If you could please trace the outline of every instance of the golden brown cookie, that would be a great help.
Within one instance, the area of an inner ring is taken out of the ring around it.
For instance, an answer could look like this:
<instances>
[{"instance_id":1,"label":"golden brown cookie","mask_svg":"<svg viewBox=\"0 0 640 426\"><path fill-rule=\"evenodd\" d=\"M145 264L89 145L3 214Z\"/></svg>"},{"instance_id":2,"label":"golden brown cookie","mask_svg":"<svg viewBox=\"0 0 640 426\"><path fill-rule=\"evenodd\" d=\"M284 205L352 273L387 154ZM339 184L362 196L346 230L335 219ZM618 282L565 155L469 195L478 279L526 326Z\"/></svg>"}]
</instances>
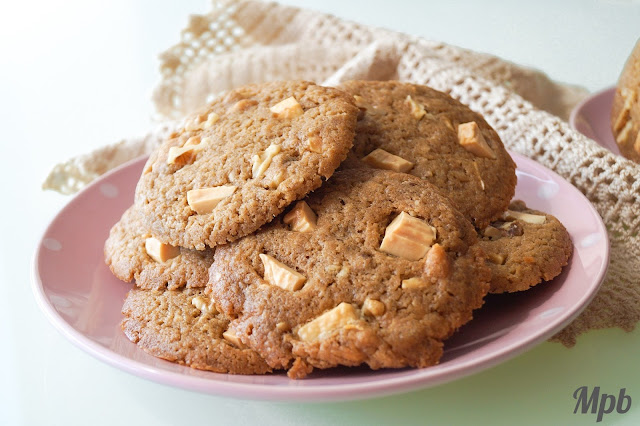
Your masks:
<instances>
[{"instance_id":1,"label":"golden brown cookie","mask_svg":"<svg viewBox=\"0 0 640 426\"><path fill-rule=\"evenodd\" d=\"M321 185L323 179L329 178L347 154L353 142L357 112L352 97L337 89L322 87L309 82L291 81L246 86L234 90L214 101L199 113L187 118L183 130L172 135L148 160L136 190L136 203L141 208L147 229L164 243L201 250L234 240L250 233L272 220L290 204Z\"/></svg>"},{"instance_id":2,"label":"golden brown cookie","mask_svg":"<svg viewBox=\"0 0 640 426\"><path fill-rule=\"evenodd\" d=\"M473 310L481 306L488 288L489 272L482 253L475 245L477 237L473 226L429 182L407 174L369 169L339 171L325 184L287 212L257 232L230 244L217 247L207 288L221 311L233 318L230 327L242 342L258 352L274 368L288 368L290 377L302 378L314 368L327 368L339 365L354 366L365 363L374 369L390 367L424 367L436 364L442 354L443 341L459 327L471 319Z\"/></svg>"},{"instance_id":3,"label":"golden brown cookie","mask_svg":"<svg viewBox=\"0 0 640 426\"><path fill-rule=\"evenodd\" d=\"M133 289L128 294L123 307L124 320L121 325L126 336L144 350L154 356L194 368L222 373L241 374L266 374L272 370L258 354L249 349L238 346L233 336L226 334L229 321L226 316L217 312L209 300L203 293L204 289L185 289L181 291L158 291Z\"/></svg>"},{"instance_id":4,"label":"golden brown cookie","mask_svg":"<svg viewBox=\"0 0 640 426\"><path fill-rule=\"evenodd\" d=\"M563 267L566 266L573 250L570 236L564 226L553 216L536 210L528 209L523 201L514 201L503 215L501 220L493 223L482 231L479 246L485 251L487 263L491 269L492 273L490 293L497 293L523 291L544 281L551 280L561 273Z\"/></svg>"},{"instance_id":5,"label":"golden brown cookie","mask_svg":"<svg viewBox=\"0 0 640 426\"><path fill-rule=\"evenodd\" d=\"M611 121L613 133L622 155L636 162L640 162L640 39L636 44L620 75L614 97L611 115Z\"/></svg>"},{"instance_id":6,"label":"golden brown cookie","mask_svg":"<svg viewBox=\"0 0 640 426\"><path fill-rule=\"evenodd\" d=\"M134 206L125 211L122 217L112 228L104 246L105 261L115 276L126 282L134 280L137 286L144 289L178 289L186 286L193 288L204 287L208 279L208 269L213 260L213 249L208 249L201 251L163 245L153 238L150 233L146 233L142 218L138 209Z\"/></svg>"},{"instance_id":7,"label":"golden brown cookie","mask_svg":"<svg viewBox=\"0 0 640 426\"><path fill-rule=\"evenodd\" d=\"M408 173L425 179L437 187L454 202L455 206L481 230L505 210L514 194L516 182L515 164L505 149L498 135L481 116L447 95L427 87L394 81L351 81L341 84L340 88L352 94L362 111L357 124L354 145L342 168L374 167Z\"/></svg>"}]
</instances>

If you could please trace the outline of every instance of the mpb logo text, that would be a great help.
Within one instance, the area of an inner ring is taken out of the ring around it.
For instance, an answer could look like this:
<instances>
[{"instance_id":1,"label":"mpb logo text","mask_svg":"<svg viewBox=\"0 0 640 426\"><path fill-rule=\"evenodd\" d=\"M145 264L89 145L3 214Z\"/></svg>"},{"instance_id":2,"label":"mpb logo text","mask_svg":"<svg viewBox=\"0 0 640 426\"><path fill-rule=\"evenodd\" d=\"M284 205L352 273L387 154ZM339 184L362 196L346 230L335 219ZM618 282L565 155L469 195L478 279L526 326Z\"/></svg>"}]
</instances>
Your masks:
<instances>
[{"instance_id":1,"label":"mpb logo text","mask_svg":"<svg viewBox=\"0 0 640 426\"><path fill-rule=\"evenodd\" d=\"M629 411L631 407L632 400L630 396L626 394L626 388L620 389L617 397L612 394L602 393L600 396L600 386L594 387L590 394L587 386L582 386L575 390L572 397L576 400L576 405L574 410L574 414L579 412L585 414L590 411L592 415L597 413L596 422L601 422L605 414L610 414L615 409L617 413L623 414Z\"/></svg>"}]
</instances>

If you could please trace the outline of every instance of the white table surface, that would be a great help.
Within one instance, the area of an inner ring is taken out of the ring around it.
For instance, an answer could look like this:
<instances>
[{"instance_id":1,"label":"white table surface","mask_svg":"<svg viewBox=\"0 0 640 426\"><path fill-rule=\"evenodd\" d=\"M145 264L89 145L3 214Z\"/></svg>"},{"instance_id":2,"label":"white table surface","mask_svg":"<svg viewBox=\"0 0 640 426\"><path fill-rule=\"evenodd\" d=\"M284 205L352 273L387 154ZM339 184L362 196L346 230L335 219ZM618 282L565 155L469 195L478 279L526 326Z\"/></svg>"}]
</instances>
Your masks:
<instances>
[{"instance_id":1,"label":"white table surface","mask_svg":"<svg viewBox=\"0 0 640 426\"><path fill-rule=\"evenodd\" d=\"M583 385L598 386L612 394L625 387L633 402L629 413L606 415L604 424L640 424L640 331L602 330L582 336L572 350L548 342L498 367L442 386L384 398L342 403L295 404L246 401L205 395L156 384L118 370L95 359L69 343L47 321L36 305L30 286L30 261L42 231L69 198L39 188L54 163L128 136L144 133L149 127L153 110L149 95L159 78L157 54L175 42L190 13L205 12L209 4L203 0L165 1L34 0L5 2L0 9L0 60L1 180L3 199L0 210L0 425L86 425L139 424L170 425L216 424L386 424L390 423L477 424L593 424L596 416L574 414L573 390ZM509 60L537 67L555 79L584 86L593 91L612 85L640 33L640 1L613 0L444 2L311 0L285 2L328 12L341 17L495 54ZM532 381L531 370L540 372Z\"/></svg>"}]
</instances>

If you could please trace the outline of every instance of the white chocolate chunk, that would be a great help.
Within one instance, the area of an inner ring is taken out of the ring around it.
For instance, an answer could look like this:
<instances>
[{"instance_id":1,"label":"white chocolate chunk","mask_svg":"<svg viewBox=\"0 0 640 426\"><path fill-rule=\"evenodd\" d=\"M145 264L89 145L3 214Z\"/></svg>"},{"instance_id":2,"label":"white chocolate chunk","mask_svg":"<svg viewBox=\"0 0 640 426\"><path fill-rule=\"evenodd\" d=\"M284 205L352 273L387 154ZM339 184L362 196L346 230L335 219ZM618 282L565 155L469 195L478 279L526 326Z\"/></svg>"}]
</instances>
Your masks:
<instances>
[{"instance_id":1,"label":"white chocolate chunk","mask_svg":"<svg viewBox=\"0 0 640 426\"><path fill-rule=\"evenodd\" d=\"M478 166L476 162L474 161L473 163L475 171L478 177L482 191L486 190L485 189L485 185L484 180L483 180Z\"/></svg>"},{"instance_id":2,"label":"white chocolate chunk","mask_svg":"<svg viewBox=\"0 0 640 426\"><path fill-rule=\"evenodd\" d=\"M209 138L205 138L201 141L199 137L190 137L185 143L183 147L170 147L168 153L167 160L167 164L178 164L182 165L190 161L191 157L204 149L209 141Z\"/></svg>"},{"instance_id":3,"label":"white chocolate chunk","mask_svg":"<svg viewBox=\"0 0 640 426\"><path fill-rule=\"evenodd\" d=\"M279 322L276 324L276 328L278 331L285 332L286 332L290 330L290 327L288 323L286 322Z\"/></svg>"},{"instance_id":4,"label":"white chocolate chunk","mask_svg":"<svg viewBox=\"0 0 640 426\"><path fill-rule=\"evenodd\" d=\"M196 116L187 117L184 122L183 126L185 131L189 132L193 132L204 129L210 128L214 123L218 121L219 117L215 112L211 112L207 114L200 114Z\"/></svg>"},{"instance_id":5,"label":"white chocolate chunk","mask_svg":"<svg viewBox=\"0 0 640 426\"><path fill-rule=\"evenodd\" d=\"M302 341L311 342L319 339L341 328L344 328L351 323L355 322L359 319L359 315L353 305L345 302L343 302L334 308L326 312L299 328L298 335Z\"/></svg>"},{"instance_id":6,"label":"white chocolate chunk","mask_svg":"<svg viewBox=\"0 0 640 426\"><path fill-rule=\"evenodd\" d=\"M487 257L489 261L495 264L502 265L504 265L506 258L506 256L502 254L496 253L489 253Z\"/></svg>"},{"instance_id":7,"label":"white chocolate chunk","mask_svg":"<svg viewBox=\"0 0 640 426\"><path fill-rule=\"evenodd\" d=\"M201 140L199 136L192 136L191 138L190 136L184 144L184 147L194 147L200 144Z\"/></svg>"},{"instance_id":8,"label":"white chocolate chunk","mask_svg":"<svg viewBox=\"0 0 640 426\"><path fill-rule=\"evenodd\" d=\"M442 115L440 119L444 122L445 126L449 128L451 131L455 131L454 127L451 121L448 117Z\"/></svg>"},{"instance_id":9,"label":"white chocolate chunk","mask_svg":"<svg viewBox=\"0 0 640 426\"><path fill-rule=\"evenodd\" d=\"M148 255L156 261L161 263L173 258L177 257L180 253L179 247L175 247L168 244L165 244L153 237L145 239L145 249Z\"/></svg>"},{"instance_id":10,"label":"white chocolate chunk","mask_svg":"<svg viewBox=\"0 0 640 426\"><path fill-rule=\"evenodd\" d=\"M240 349L245 349L246 347L236 335L232 331L226 330L222 335L224 339L233 345Z\"/></svg>"},{"instance_id":11,"label":"white chocolate chunk","mask_svg":"<svg viewBox=\"0 0 640 426\"><path fill-rule=\"evenodd\" d=\"M436 238L436 229L424 221L411 216L405 212L401 212L386 228L384 237L380 247L380 251L410 260L418 260L423 257L434 242Z\"/></svg>"},{"instance_id":12,"label":"white chocolate chunk","mask_svg":"<svg viewBox=\"0 0 640 426\"><path fill-rule=\"evenodd\" d=\"M632 130L633 126L633 121L630 120L626 122L626 123L619 132L617 136L616 137L616 142L619 144L624 144L629 136Z\"/></svg>"},{"instance_id":13,"label":"white chocolate chunk","mask_svg":"<svg viewBox=\"0 0 640 426\"><path fill-rule=\"evenodd\" d=\"M546 221L546 217L542 215L537 215L521 212L508 210L502 214L502 218L506 220L520 220L527 223L534 224L544 224Z\"/></svg>"},{"instance_id":14,"label":"white chocolate chunk","mask_svg":"<svg viewBox=\"0 0 640 426\"><path fill-rule=\"evenodd\" d=\"M285 224L289 225L292 231L301 232L311 232L316 228L317 216L305 201L299 201L291 211L284 216L283 221Z\"/></svg>"},{"instance_id":15,"label":"white chocolate chunk","mask_svg":"<svg viewBox=\"0 0 640 426\"><path fill-rule=\"evenodd\" d=\"M277 286L285 290L296 291L302 288L306 280L306 277L279 261L268 255L263 254L259 254L261 260L264 266L264 280L268 282L269 284Z\"/></svg>"},{"instance_id":16,"label":"white chocolate chunk","mask_svg":"<svg viewBox=\"0 0 640 426\"><path fill-rule=\"evenodd\" d=\"M386 309L385 305L381 301L374 299L367 298L363 304L362 311L364 315L371 316L379 316L384 313Z\"/></svg>"},{"instance_id":17,"label":"white chocolate chunk","mask_svg":"<svg viewBox=\"0 0 640 426\"><path fill-rule=\"evenodd\" d=\"M219 119L219 115L214 112L208 113L207 120L201 124L201 128L204 129L208 129L212 127Z\"/></svg>"},{"instance_id":18,"label":"white chocolate chunk","mask_svg":"<svg viewBox=\"0 0 640 426\"><path fill-rule=\"evenodd\" d=\"M255 100L251 99L243 99L238 101L231 107L230 111L233 112L243 112L252 106L256 105L259 103Z\"/></svg>"},{"instance_id":19,"label":"white chocolate chunk","mask_svg":"<svg viewBox=\"0 0 640 426\"><path fill-rule=\"evenodd\" d=\"M190 207L198 214L206 214L211 213L217 204L225 198L231 195L236 191L237 187L232 185L225 185L217 187L196 189L187 192L187 201Z\"/></svg>"},{"instance_id":20,"label":"white chocolate chunk","mask_svg":"<svg viewBox=\"0 0 640 426\"><path fill-rule=\"evenodd\" d=\"M484 236L489 238L492 240L496 240L502 237L502 234L500 230L490 225L483 230L483 234Z\"/></svg>"},{"instance_id":21,"label":"white chocolate chunk","mask_svg":"<svg viewBox=\"0 0 640 426\"><path fill-rule=\"evenodd\" d=\"M308 140L308 147L309 151L317 153L322 153L323 151L323 141L321 137L317 136L310 136Z\"/></svg>"},{"instance_id":22,"label":"white chocolate chunk","mask_svg":"<svg viewBox=\"0 0 640 426\"><path fill-rule=\"evenodd\" d=\"M395 171L400 172L408 172L415 164L400 157L392 154L382 149L378 148L373 151L366 156L362 158L362 161L375 168Z\"/></svg>"},{"instance_id":23,"label":"white chocolate chunk","mask_svg":"<svg viewBox=\"0 0 640 426\"><path fill-rule=\"evenodd\" d=\"M412 99L410 95L408 95L406 99L406 101L409 105L411 109L411 115L418 120L422 119L427 113L426 112L423 106Z\"/></svg>"},{"instance_id":24,"label":"white chocolate chunk","mask_svg":"<svg viewBox=\"0 0 640 426\"><path fill-rule=\"evenodd\" d=\"M479 157L495 159L496 155L487 143L482 134L476 122L469 122L458 125L458 139L460 144L468 151Z\"/></svg>"},{"instance_id":25,"label":"white chocolate chunk","mask_svg":"<svg viewBox=\"0 0 640 426\"><path fill-rule=\"evenodd\" d=\"M357 107L363 109L367 109L368 105L365 101L364 98L358 95L353 95L354 100Z\"/></svg>"},{"instance_id":26,"label":"white chocolate chunk","mask_svg":"<svg viewBox=\"0 0 640 426\"><path fill-rule=\"evenodd\" d=\"M195 296L191 301L192 305L194 306L202 312L202 314L206 314L210 313L216 315L217 311L214 304L212 299L209 303L206 297L200 296Z\"/></svg>"},{"instance_id":27,"label":"white chocolate chunk","mask_svg":"<svg viewBox=\"0 0 640 426\"><path fill-rule=\"evenodd\" d=\"M272 177L268 184L269 188L274 189L276 189L284 180L286 175L284 171L280 170L273 176Z\"/></svg>"},{"instance_id":28,"label":"white chocolate chunk","mask_svg":"<svg viewBox=\"0 0 640 426\"><path fill-rule=\"evenodd\" d=\"M614 129L617 133L624 127L628 125L628 121L630 116L630 111L634 102L635 104L637 94L636 91L628 88L622 88L621 95L624 100L623 108L616 120L614 124Z\"/></svg>"},{"instance_id":29,"label":"white chocolate chunk","mask_svg":"<svg viewBox=\"0 0 640 426\"><path fill-rule=\"evenodd\" d=\"M187 118L185 123L184 125L184 129L189 132L192 132L200 129L200 124L204 119L205 118L201 115L197 115L199 116L191 117Z\"/></svg>"},{"instance_id":30,"label":"white chocolate chunk","mask_svg":"<svg viewBox=\"0 0 640 426\"><path fill-rule=\"evenodd\" d=\"M430 282L422 278L418 277L413 277L408 279L402 280L401 288L404 289L411 289L422 288L427 287L430 283Z\"/></svg>"},{"instance_id":31,"label":"white chocolate chunk","mask_svg":"<svg viewBox=\"0 0 640 426\"><path fill-rule=\"evenodd\" d=\"M297 117L303 114L303 110L302 107L294 97L290 97L274 105L269 110L279 118L289 119Z\"/></svg>"},{"instance_id":32,"label":"white chocolate chunk","mask_svg":"<svg viewBox=\"0 0 640 426\"><path fill-rule=\"evenodd\" d=\"M273 159L277 154L281 152L281 146L272 144L260 155L254 155L252 159L253 164L252 167L252 175L253 179L262 177L262 176L269 167Z\"/></svg>"}]
</instances>

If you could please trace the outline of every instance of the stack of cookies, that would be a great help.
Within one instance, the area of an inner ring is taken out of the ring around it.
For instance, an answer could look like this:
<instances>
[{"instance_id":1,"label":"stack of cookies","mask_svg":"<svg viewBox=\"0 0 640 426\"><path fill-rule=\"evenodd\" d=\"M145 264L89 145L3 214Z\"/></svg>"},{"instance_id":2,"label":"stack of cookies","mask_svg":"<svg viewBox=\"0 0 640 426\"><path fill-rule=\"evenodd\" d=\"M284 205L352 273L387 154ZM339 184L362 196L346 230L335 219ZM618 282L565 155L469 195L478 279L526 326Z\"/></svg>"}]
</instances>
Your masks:
<instances>
[{"instance_id":1,"label":"stack of cookies","mask_svg":"<svg viewBox=\"0 0 640 426\"><path fill-rule=\"evenodd\" d=\"M338 88L322 87L302 80L247 86L231 91L192 116L149 157L137 187L135 203L114 226L105 245L106 262L119 279L136 283L124 302L122 327L127 337L152 355L200 369L237 374L261 374L286 369L290 378L303 378L315 368L367 365L372 368L426 367L439 363L445 341L481 307L486 294L525 290L559 274L571 254L572 246L567 230L553 217L512 201L516 184L515 165L495 132L480 116L447 95L424 86L395 82L346 82Z\"/></svg>"}]
</instances>

